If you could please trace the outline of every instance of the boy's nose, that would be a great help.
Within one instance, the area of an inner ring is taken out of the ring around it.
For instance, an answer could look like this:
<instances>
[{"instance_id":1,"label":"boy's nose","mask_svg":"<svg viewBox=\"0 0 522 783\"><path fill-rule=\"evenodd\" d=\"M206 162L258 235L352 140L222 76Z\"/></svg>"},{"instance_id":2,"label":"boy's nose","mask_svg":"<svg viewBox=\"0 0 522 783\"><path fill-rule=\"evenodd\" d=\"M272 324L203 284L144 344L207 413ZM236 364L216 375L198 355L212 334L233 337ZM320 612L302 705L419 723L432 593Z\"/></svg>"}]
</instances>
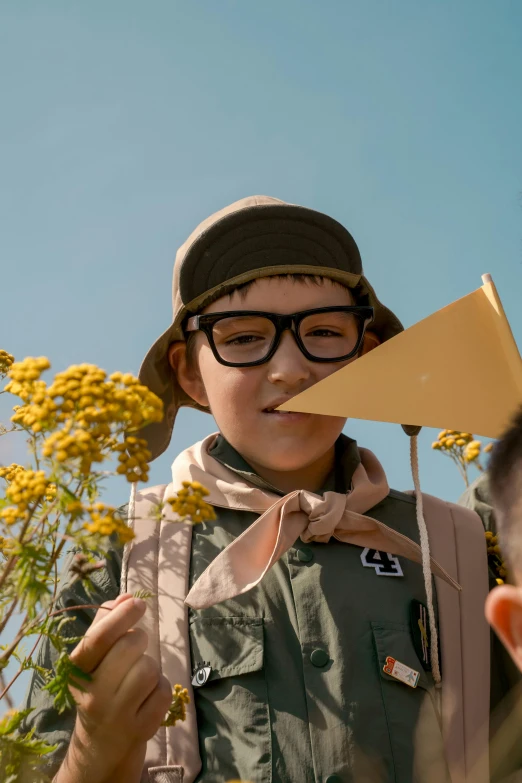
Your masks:
<instances>
[{"instance_id":1,"label":"boy's nose","mask_svg":"<svg viewBox=\"0 0 522 783\"><path fill-rule=\"evenodd\" d=\"M299 348L292 332L289 330L283 333L278 347L274 355L270 360L268 364L268 380L273 383L284 383L290 386L296 385L310 376L310 363L302 353Z\"/></svg>"}]
</instances>

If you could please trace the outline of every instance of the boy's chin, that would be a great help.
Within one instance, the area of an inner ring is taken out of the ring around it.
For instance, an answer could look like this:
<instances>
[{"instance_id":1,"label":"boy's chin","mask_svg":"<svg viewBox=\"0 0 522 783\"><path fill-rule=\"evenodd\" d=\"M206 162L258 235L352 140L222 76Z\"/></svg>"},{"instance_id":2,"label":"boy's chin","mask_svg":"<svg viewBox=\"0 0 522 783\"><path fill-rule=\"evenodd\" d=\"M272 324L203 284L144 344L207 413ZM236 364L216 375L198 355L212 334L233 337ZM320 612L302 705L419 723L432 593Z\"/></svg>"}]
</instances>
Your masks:
<instances>
[{"instance_id":1,"label":"boy's chin","mask_svg":"<svg viewBox=\"0 0 522 783\"><path fill-rule=\"evenodd\" d=\"M251 452L250 457L250 461L260 469L268 470L272 472L284 474L304 472L308 470L315 464L321 462L332 449L333 444L328 444L320 451L309 449L309 442L298 442L295 444L286 444L292 448L278 448L272 443L270 447L262 454L257 455Z\"/></svg>"}]
</instances>

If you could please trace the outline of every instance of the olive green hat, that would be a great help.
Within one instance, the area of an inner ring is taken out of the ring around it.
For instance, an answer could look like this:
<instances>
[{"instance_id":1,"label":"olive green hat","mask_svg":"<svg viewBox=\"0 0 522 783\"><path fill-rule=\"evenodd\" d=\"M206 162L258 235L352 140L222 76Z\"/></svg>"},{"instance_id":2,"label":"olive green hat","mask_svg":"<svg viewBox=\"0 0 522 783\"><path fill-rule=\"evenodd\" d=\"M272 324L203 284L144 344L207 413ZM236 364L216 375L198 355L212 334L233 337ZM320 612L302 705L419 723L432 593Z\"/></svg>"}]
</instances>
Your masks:
<instances>
[{"instance_id":1,"label":"olive green hat","mask_svg":"<svg viewBox=\"0 0 522 783\"><path fill-rule=\"evenodd\" d=\"M173 272L173 322L147 353L139 373L140 381L163 400L165 412L164 420L144 428L141 435L147 439L153 459L165 451L170 441L176 415L180 407L186 406L204 410L182 390L168 360L168 348L172 342L185 339L182 326L187 316L197 313L213 301L245 283L258 278L284 274L306 274L327 277L350 287L358 303L373 306L375 318L371 328L384 342L404 329L394 314L380 303L373 289L363 275L361 258L357 245L348 231L334 219L317 211L264 196L253 196L238 201L210 216L197 227L177 252Z\"/></svg>"}]
</instances>

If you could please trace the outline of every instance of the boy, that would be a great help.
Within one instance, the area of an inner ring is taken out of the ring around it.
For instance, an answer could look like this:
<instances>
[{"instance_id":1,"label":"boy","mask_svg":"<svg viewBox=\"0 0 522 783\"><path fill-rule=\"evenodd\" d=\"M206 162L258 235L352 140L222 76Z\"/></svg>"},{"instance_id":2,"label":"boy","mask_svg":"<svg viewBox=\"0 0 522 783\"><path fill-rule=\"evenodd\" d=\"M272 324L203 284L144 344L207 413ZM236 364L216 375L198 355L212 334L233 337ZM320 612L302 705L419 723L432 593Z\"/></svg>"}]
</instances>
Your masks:
<instances>
[{"instance_id":1,"label":"boy","mask_svg":"<svg viewBox=\"0 0 522 783\"><path fill-rule=\"evenodd\" d=\"M221 783L230 779L299 783L365 781L372 783L451 783L440 726L439 699L432 675L439 663L430 658L426 587L421 566L406 557L344 543L341 535L304 539L295 534L290 545L279 552L254 586L229 591L228 598L190 610L189 636L194 689L201 772L185 774L185 779ZM368 498L356 511L418 543L416 503L411 496L389 490L380 463L343 434L344 418L277 412L278 405L403 330L399 321L378 299L362 272L360 256L353 238L340 224L325 215L262 196L242 200L205 220L178 251L174 273L174 322L150 350L139 373L142 380L165 401L165 421L144 431L154 457L168 447L177 410L182 404L212 411L220 432L202 443L202 458L252 493L279 499L302 493L331 499ZM144 603L118 593L123 582L121 551L116 549L98 578L99 601L110 601L111 614L79 612L70 633L86 636L73 654L78 665L94 675L87 694L79 694L76 713L57 716L34 675L25 706L35 706L30 725L59 747L49 762L49 772L56 773L55 783L108 783L183 780L183 770L167 772L165 766L142 774L147 742L157 731L169 701L169 684L153 659L146 654L147 635L133 627L144 613ZM190 552L189 597L206 576L206 570L260 515L227 501L216 508L217 520L194 527ZM65 581L60 603L72 606L88 601L79 585ZM52 665L52 651L45 645L40 651L40 664ZM393 674L389 658L404 666L402 681ZM257 563L259 552L254 546L244 559Z\"/></svg>"}]
</instances>

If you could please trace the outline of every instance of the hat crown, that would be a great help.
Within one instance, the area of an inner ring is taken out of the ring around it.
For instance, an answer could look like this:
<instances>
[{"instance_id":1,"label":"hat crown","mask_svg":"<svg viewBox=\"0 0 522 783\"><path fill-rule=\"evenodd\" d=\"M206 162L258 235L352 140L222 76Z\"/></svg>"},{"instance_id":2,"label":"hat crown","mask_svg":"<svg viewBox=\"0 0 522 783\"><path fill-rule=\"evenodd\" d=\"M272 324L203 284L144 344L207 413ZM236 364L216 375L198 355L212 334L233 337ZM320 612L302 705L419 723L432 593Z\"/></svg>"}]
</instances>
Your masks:
<instances>
[{"instance_id":1,"label":"hat crown","mask_svg":"<svg viewBox=\"0 0 522 783\"><path fill-rule=\"evenodd\" d=\"M212 227L221 220L232 214L252 207L269 205L292 206L286 202L269 196L259 195L255 195L240 199L225 207L215 212L199 223L182 245L178 248L175 259L173 274L173 321L176 315L177 303L180 287L180 279L181 269L189 251L193 244Z\"/></svg>"},{"instance_id":2,"label":"hat crown","mask_svg":"<svg viewBox=\"0 0 522 783\"><path fill-rule=\"evenodd\" d=\"M358 247L350 232L340 223L328 215L313 209L290 203L269 196L257 195L239 200L214 213L199 224L179 249L176 255L173 278L173 321L177 320L184 307L194 311L235 287L255 278L280 274L299 274L322 275L336 279L349 275L345 280L351 287L357 285L362 271L362 263Z\"/></svg>"}]
</instances>

